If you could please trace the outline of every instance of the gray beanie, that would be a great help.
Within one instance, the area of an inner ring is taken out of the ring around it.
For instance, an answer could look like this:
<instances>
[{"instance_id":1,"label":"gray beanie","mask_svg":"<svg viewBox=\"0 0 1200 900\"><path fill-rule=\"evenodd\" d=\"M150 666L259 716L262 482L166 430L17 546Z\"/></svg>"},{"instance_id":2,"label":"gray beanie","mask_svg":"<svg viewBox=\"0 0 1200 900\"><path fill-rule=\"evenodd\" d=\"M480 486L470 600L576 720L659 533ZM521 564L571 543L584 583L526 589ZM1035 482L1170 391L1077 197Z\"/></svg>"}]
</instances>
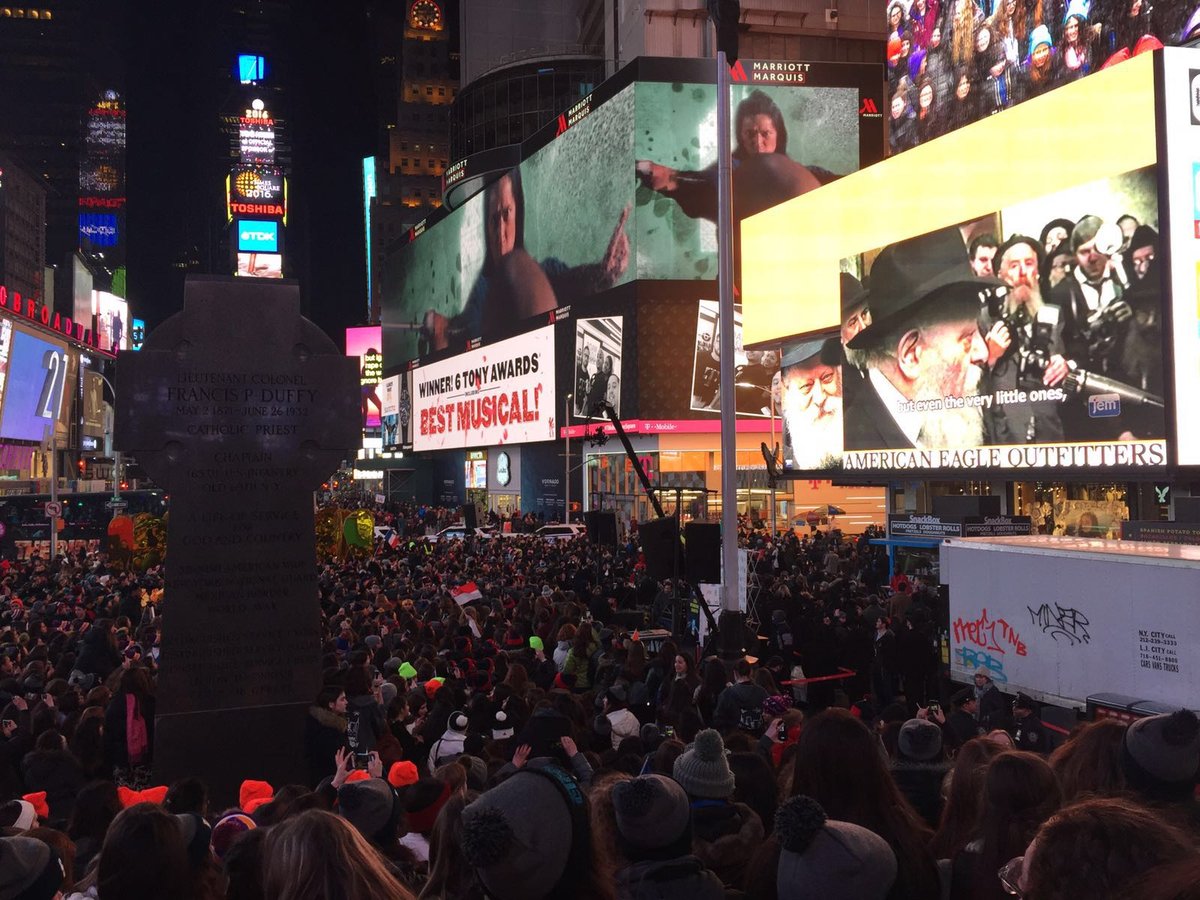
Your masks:
<instances>
[{"instance_id":1,"label":"gray beanie","mask_svg":"<svg viewBox=\"0 0 1200 900\"><path fill-rule=\"evenodd\" d=\"M64 869L59 858L49 845L37 839L20 836L0 838L0 897L4 900L52 900L58 893L64 879Z\"/></svg>"},{"instance_id":2,"label":"gray beanie","mask_svg":"<svg viewBox=\"0 0 1200 900\"><path fill-rule=\"evenodd\" d=\"M1125 734L1126 773L1136 783L1147 781L1162 784L1191 784L1195 780L1200 769L1200 720L1188 709L1172 713L1143 718L1131 724Z\"/></svg>"},{"instance_id":3,"label":"gray beanie","mask_svg":"<svg viewBox=\"0 0 1200 900\"><path fill-rule=\"evenodd\" d=\"M343 784L338 790L338 809L341 817L351 824L365 838L369 841L376 837L392 820L395 813L396 795L391 786L384 779L370 778Z\"/></svg>"},{"instance_id":4,"label":"gray beanie","mask_svg":"<svg viewBox=\"0 0 1200 900\"><path fill-rule=\"evenodd\" d=\"M910 760L925 762L935 759L941 753L943 738L941 728L932 722L914 718L906 721L901 727L898 738L898 746L901 753Z\"/></svg>"},{"instance_id":5,"label":"gray beanie","mask_svg":"<svg viewBox=\"0 0 1200 900\"><path fill-rule=\"evenodd\" d=\"M564 795L547 776L528 770L528 766L477 798L463 810L462 848L467 861L472 865L488 893L495 900L538 900L552 894L566 870L573 843L573 820Z\"/></svg>"},{"instance_id":6,"label":"gray beanie","mask_svg":"<svg viewBox=\"0 0 1200 900\"><path fill-rule=\"evenodd\" d=\"M615 783L612 789L612 802L618 831L627 842L637 848L652 850L663 848L679 840L685 833L690 822L690 806L687 794L678 783L661 775L651 774Z\"/></svg>"},{"instance_id":7,"label":"gray beanie","mask_svg":"<svg viewBox=\"0 0 1200 900\"><path fill-rule=\"evenodd\" d=\"M697 734L695 741L686 751L675 760L673 768L673 777L691 797L710 799L729 799L735 790L735 780L727 759L724 744L719 732L713 729L705 729Z\"/></svg>"},{"instance_id":8,"label":"gray beanie","mask_svg":"<svg viewBox=\"0 0 1200 900\"><path fill-rule=\"evenodd\" d=\"M382 705L385 709L390 706L395 699L398 693L398 688L393 684L389 682L384 682L380 688L381 697L382 701Z\"/></svg>"},{"instance_id":9,"label":"gray beanie","mask_svg":"<svg viewBox=\"0 0 1200 900\"><path fill-rule=\"evenodd\" d=\"M777 872L778 900L884 900L896 880L898 868L894 852L885 840L869 830L848 822L830 821L819 803L806 796L797 796L789 800L777 811L775 829L781 848Z\"/></svg>"}]
</instances>

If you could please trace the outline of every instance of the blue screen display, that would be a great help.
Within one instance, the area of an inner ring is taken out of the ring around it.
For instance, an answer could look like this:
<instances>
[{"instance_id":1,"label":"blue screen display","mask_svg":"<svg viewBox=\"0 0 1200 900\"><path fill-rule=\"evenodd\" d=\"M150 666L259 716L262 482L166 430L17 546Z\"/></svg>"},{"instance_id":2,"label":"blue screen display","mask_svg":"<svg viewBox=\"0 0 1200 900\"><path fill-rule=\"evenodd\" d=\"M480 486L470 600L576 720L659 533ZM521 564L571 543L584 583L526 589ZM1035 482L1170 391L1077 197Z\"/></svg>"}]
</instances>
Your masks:
<instances>
[{"instance_id":1,"label":"blue screen display","mask_svg":"<svg viewBox=\"0 0 1200 900\"><path fill-rule=\"evenodd\" d=\"M261 56L246 54L239 54L237 68L239 81L244 84L254 83L263 80L265 73L265 59Z\"/></svg>"},{"instance_id":2,"label":"blue screen display","mask_svg":"<svg viewBox=\"0 0 1200 900\"><path fill-rule=\"evenodd\" d=\"M238 233L238 250L242 252L278 252L279 241L278 222L269 220L239 220L236 225Z\"/></svg>"},{"instance_id":3,"label":"blue screen display","mask_svg":"<svg viewBox=\"0 0 1200 900\"><path fill-rule=\"evenodd\" d=\"M116 246L119 239L118 220L116 214L98 213L79 213L79 232L81 240L90 242L92 246L107 247Z\"/></svg>"},{"instance_id":4,"label":"blue screen display","mask_svg":"<svg viewBox=\"0 0 1200 900\"><path fill-rule=\"evenodd\" d=\"M47 436L47 427L53 428L60 410L67 373L67 354L64 346L14 328L10 354L5 399L0 417L0 437L17 440L41 441Z\"/></svg>"}]
</instances>

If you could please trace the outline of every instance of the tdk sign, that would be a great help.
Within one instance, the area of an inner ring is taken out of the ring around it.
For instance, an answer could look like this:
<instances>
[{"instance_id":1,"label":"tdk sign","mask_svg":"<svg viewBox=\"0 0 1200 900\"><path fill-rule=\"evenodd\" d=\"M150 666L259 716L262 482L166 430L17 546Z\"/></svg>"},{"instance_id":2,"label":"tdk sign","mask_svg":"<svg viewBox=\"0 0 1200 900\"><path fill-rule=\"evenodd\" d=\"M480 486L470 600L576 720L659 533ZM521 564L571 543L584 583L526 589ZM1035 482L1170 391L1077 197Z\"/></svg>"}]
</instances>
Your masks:
<instances>
[{"instance_id":1,"label":"tdk sign","mask_svg":"<svg viewBox=\"0 0 1200 900\"><path fill-rule=\"evenodd\" d=\"M1088 413L1091 418L1114 417L1119 416L1121 412L1121 406L1120 395L1116 393L1107 393L1088 396Z\"/></svg>"},{"instance_id":2,"label":"tdk sign","mask_svg":"<svg viewBox=\"0 0 1200 900\"><path fill-rule=\"evenodd\" d=\"M279 222L267 220L242 220L237 223L238 235L238 251L243 252L266 252L273 253L278 252L279 244Z\"/></svg>"}]
</instances>

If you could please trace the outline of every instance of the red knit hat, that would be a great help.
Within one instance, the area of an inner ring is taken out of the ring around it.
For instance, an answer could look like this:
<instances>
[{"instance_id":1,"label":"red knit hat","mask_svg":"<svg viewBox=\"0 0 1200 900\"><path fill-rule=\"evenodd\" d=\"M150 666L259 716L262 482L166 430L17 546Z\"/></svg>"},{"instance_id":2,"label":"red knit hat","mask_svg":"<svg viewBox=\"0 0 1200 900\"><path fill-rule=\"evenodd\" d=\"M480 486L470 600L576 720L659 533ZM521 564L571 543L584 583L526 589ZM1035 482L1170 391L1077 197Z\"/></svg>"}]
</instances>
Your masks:
<instances>
[{"instance_id":1,"label":"red knit hat","mask_svg":"<svg viewBox=\"0 0 1200 900\"><path fill-rule=\"evenodd\" d=\"M388 772L387 781L396 789L402 788L419 780L419 773L415 764L410 761L400 761L393 764Z\"/></svg>"},{"instance_id":2,"label":"red knit hat","mask_svg":"<svg viewBox=\"0 0 1200 900\"><path fill-rule=\"evenodd\" d=\"M268 782L248 779L242 782L239 791L239 807L246 813L252 813L261 806L273 800L274 789Z\"/></svg>"},{"instance_id":3,"label":"red knit hat","mask_svg":"<svg viewBox=\"0 0 1200 900\"><path fill-rule=\"evenodd\" d=\"M50 810L47 801L47 792L43 791L39 791L22 795L22 799L31 804L39 819L47 819L50 815Z\"/></svg>"}]
</instances>

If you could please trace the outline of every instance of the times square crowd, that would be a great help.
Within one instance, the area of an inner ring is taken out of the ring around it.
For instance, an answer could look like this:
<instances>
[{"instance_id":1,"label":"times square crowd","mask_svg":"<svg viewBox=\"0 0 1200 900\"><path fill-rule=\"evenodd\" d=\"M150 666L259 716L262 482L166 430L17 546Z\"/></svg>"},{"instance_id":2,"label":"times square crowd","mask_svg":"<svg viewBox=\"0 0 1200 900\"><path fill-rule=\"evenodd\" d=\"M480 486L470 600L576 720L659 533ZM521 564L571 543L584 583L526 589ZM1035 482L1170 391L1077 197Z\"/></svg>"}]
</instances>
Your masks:
<instances>
[{"instance_id":1,"label":"times square crowd","mask_svg":"<svg viewBox=\"0 0 1200 900\"><path fill-rule=\"evenodd\" d=\"M1150 0L892 0L888 5L888 65L892 150L904 150L1124 60L1169 44L1186 44L1200 34L1200 6L1193 2L1154 2Z\"/></svg>"},{"instance_id":2,"label":"times square crowd","mask_svg":"<svg viewBox=\"0 0 1200 900\"><path fill-rule=\"evenodd\" d=\"M552 543L529 533L429 542L425 529L452 519L450 511L408 506L377 511L396 531L369 555L319 563L323 686L308 712L301 756L309 776L302 783L272 785L256 779L250 759L236 804L216 804L199 777L159 786L151 779L158 636L171 611L160 567L141 574L113 571L99 552L0 563L0 900L208 900L610 898L923 900L937 898L1190 898L1200 896L1200 822L1194 792L1200 760L1200 725L1189 711L1147 718L1130 725L1102 719L1053 739L1029 696L1006 697L984 675L959 688L939 676L939 595L919 579L891 578L882 549L836 531L775 535L747 521L740 528L756 584L757 641L732 660L653 630L671 617L671 586L649 578L635 532L608 549L579 538ZM451 592L469 581L483 596L461 605Z\"/></svg>"}]
</instances>

